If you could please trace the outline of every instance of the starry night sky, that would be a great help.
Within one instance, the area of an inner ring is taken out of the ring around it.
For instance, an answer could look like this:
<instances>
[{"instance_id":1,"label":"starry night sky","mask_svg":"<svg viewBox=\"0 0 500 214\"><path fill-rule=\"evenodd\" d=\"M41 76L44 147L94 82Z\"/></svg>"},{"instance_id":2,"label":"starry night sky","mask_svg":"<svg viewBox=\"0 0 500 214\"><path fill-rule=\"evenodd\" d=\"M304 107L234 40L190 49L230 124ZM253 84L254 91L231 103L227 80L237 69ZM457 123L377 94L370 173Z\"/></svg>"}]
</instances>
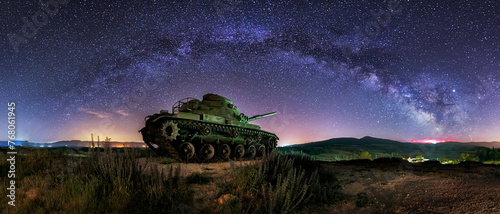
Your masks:
<instances>
[{"instance_id":1,"label":"starry night sky","mask_svg":"<svg viewBox=\"0 0 500 214\"><path fill-rule=\"evenodd\" d=\"M164 109L170 110L175 101L188 97L200 98L207 93L216 93L231 99L239 110L249 116L276 111L278 115L256 121L264 129L278 134L281 146L338 137L362 137L367 135L404 141L416 139L443 139L463 141L500 141L500 1L398 1L264 1L226 0L190 1L94 1L60 0L58 5L43 6L34 1L0 1L0 73L1 97L6 118L7 102L16 101L17 125L17 139L42 142L72 139L90 140L90 133L123 141L142 141L138 130L144 126L144 117ZM7 130L7 121L0 125L1 130Z\"/></svg>"}]
</instances>

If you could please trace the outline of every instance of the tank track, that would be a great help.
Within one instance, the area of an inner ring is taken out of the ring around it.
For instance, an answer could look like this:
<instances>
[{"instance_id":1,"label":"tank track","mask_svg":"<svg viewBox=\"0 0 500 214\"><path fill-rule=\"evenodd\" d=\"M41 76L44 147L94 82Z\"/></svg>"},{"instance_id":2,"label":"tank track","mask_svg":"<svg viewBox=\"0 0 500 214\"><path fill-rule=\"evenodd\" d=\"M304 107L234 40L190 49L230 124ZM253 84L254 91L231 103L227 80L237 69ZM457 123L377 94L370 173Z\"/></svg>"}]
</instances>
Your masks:
<instances>
[{"instance_id":1,"label":"tank track","mask_svg":"<svg viewBox=\"0 0 500 214\"><path fill-rule=\"evenodd\" d=\"M199 157L198 153L203 145L208 143L217 148L225 143L231 146L231 153L235 152L234 148L238 145L244 145L245 150L251 145L257 146L257 155L253 157L245 152L245 155L240 159L247 160L263 155L262 151L258 151L263 144L266 152L270 152L276 148L278 138L275 134L260 130L235 126L195 121L186 119L172 118L164 118L148 125L140 131L143 134L144 142L160 156L167 156L181 162L213 162L228 161L219 157L218 149L215 149L215 156L208 160ZM187 141L194 145L195 154L193 158L185 159L179 152L179 146ZM169 121L173 121L179 129L178 136L173 137L164 131L166 125ZM202 133L208 129L210 133ZM236 158L232 154L231 158ZM158 145L155 148L154 144ZM191 142L194 140L198 142Z\"/></svg>"}]
</instances>

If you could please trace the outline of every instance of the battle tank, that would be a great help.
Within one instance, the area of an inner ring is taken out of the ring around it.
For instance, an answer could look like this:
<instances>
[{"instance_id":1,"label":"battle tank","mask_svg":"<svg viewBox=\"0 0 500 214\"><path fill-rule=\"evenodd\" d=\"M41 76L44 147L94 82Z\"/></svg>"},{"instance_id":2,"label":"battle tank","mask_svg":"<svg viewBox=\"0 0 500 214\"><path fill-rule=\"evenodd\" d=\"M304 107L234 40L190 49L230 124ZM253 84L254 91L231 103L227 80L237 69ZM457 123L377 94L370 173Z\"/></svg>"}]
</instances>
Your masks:
<instances>
[{"instance_id":1,"label":"battle tank","mask_svg":"<svg viewBox=\"0 0 500 214\"><path fill-rule=\"evenodd\" d=\"M233 102L226 98L215 94L206 94L201 101L194 98L185 98L175 103L172 107L172 112L170 113L166 110L161 110L159 114L150 115L146 117L146 125L140 131L146 144L160 156L168 156L179 161L201 162L208 161L223 161L231 159L252 159L263 156L276 148L278 138L276 134L261 130L260 126L248 123L251 121L276 114L276 112L249 117L239 112Z\"/></svg>"}]
</instances>

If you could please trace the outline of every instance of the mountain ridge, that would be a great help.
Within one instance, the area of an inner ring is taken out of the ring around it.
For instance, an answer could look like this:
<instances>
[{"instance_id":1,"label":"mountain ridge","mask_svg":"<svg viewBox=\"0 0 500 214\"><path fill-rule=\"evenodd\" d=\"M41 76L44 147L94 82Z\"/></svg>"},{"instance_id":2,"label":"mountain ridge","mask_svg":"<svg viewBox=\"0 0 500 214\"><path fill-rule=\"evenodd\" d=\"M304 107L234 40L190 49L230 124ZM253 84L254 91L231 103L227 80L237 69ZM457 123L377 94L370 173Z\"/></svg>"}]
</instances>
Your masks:
<instances>
[{"instance_id":1,"label":"mountain ridge","mask_svg":"<svg viewBox=\"0 0 500 214\"><path fill-rule=\"evenodd\" d=\"M444 158L455 159L459 158L462 153L468 153L477 156L489 148L499 148L500 143L496 142L471 142L467 143L457 142L445 142L433 144L431 143L421 143L403 142L387 139L366 136L361 138L334 138L322 141L313 142L302 144L298 144L280 148L281 150L285 151L289 150L294 151L299 151L316 157L323 160L334 160L356 155L366 151L372 154L372 158L385 157L415 157L419 155L427 158L436 159Z\"/></svg>"},{"instance_id":2,"label":"mountain ridge","mask_svg":"<svg viewBox=\"0 0 500 214\"><path fill-rule=\"evenodd\" d=\"M369 136L365 136L361 138L348 137L332 138L325 140L291 145L292 146L301 146L305 145L312 146L326 146L332 144L339 144L352 143L356 144L377 143L392 143L397 144L395 143L410 144L425 144L427 143L405 142L388 139ZM438 144L454 143L465 144L473 146L478 146L491 148L493 147L500 148L500 141L472 141L468 142L452 141L443 142L437 143Z\"/></svg>"}]
</instances>

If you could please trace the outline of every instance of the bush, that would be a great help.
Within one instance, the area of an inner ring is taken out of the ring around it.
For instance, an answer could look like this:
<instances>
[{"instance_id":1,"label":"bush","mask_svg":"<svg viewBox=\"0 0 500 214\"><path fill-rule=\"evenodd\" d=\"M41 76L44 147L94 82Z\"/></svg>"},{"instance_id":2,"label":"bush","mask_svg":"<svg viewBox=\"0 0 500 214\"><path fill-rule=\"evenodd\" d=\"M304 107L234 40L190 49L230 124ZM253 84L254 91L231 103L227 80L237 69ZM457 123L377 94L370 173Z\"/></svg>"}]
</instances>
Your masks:
<instances>
[{"instance_id":1,"label":"bush","mask_svg":"<svg viewBox=\"0 0 500 214\"><path fill-rule=\"evenodd\" d=\"M358 193L355 198L355 202L357 207L365 207L372 204L372 202L371 200L366 193Z\"/></svg>"},{"instance_id":2,"label":"bush","mask_svg":"<svg viewBox=\"0 0 500 214\"><path fill-rule=\"evenodd\" d=\"M198 172L195 172L190 175L186 177L186 183L191 184L207 184L211 181L210 177L207 176Z\"/></svg>"},{"instance_id":3,"label":"bush","mask_svg":"<svg viewBox=\"0 0 500 214\"><path fill-rule=\"evenodd\" d=\"M320 170L320 165L311 160L308 156L300 155L288 155L276 153L272 153L268 156L263 158L262 161L253 165L236 169L234 173L234 181L237 187L233 194L240 195L242 201L249 202L240 204L243 209L251 213L293 213L309 204L329 202L333 199L338 188L336 177L331 173L324 170ZM324 175L324 183L321 183L320 175Z\"/></svg>"}]
</instances>

